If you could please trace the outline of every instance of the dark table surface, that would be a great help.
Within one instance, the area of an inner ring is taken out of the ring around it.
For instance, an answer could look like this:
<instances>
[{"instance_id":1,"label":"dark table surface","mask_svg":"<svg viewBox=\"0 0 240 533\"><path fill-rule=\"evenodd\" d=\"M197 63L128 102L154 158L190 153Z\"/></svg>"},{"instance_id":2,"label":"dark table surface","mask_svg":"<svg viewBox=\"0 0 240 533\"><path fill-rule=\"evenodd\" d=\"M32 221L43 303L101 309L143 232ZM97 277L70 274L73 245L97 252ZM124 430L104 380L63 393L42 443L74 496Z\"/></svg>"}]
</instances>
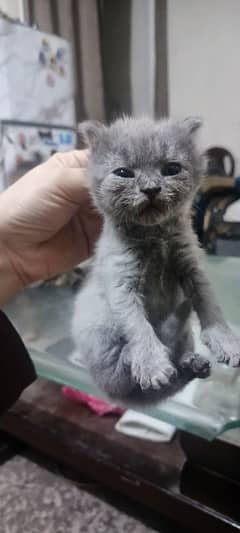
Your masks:
<instances>
[{"instance_id":1,"label":"dark table surface","mask_svg":"<svg viewBox=\"0 0 240 533\"><path fill-rule=\"evenodd\" d=\"M216 473L219 464L227 464L228 456L233 458L230 471L233 472L235 460L239 473L240 455L239 450L225 443L209 443L185 434L177 434L171 443L154 443L128 437L117 432L114 428L117 420L116 416L98 417L86 407L69 401L62 396L60 386L44 380L39 380L27 389L19 401L5 414L0 419L0 430L17 438L69 468L73 469L75 473L84 473L117 491L175 521L185 527L197 532L220 532L240 531L240 514L239 510L240 490L238 474L231 481L227 467ZM183 447L187 451L188 461L183 450ZM213 460L217 456L219 462ZM206 456L206 464L202 458Z\"/></svg>"}]
</instances>

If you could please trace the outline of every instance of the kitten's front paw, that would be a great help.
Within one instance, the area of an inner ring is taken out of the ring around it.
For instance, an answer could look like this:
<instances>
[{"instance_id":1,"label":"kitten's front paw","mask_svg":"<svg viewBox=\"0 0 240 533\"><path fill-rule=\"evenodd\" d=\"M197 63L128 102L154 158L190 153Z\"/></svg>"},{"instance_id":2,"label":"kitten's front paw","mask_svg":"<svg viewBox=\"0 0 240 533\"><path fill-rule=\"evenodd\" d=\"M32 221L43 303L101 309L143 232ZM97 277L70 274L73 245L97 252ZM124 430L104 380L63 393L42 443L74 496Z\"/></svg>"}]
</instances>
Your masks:
<instances>
[{"instance_id":1,"label":"kitten's front paw","mask_svg":"<svg viewBox=\"0 0 240 533\"><path fill-rule=\"evenodd\" d=\"M219 326L215 325L202 331L201 338L202 342L210 349L211 353L215 356L217 361L223 363L229 364L233 367L237 367L240 366L240 338L228 328L223 326Z\"/></svg>"},{"instance_id":2,"label":"kitten's front paw","mask_svg":"<svg viewBox=\"0 0 240 533\"><path fill-rule=\"evenodd\" d=\"M210 374L211 368L211 364L208 359L203 356L193 352L184 354L180 360L178 365L184 375L186 375L191 379L198 378L202 379L208 377Z\"/></svg>"},{"instance_id":3,"label":"kitten's front paw","mask_svg":"<svg viewBox=\"0 0 240 533\"><path fill-rule=\"evenodd\" d=\"M143 391L152 390L158 390L164 387L170 386L177 378L177 371L169 359L167 348L166 351L157 354L153 353L133 357L131 368L132 377L135 383L139 385Z\"/></svg>"}]
</instances>

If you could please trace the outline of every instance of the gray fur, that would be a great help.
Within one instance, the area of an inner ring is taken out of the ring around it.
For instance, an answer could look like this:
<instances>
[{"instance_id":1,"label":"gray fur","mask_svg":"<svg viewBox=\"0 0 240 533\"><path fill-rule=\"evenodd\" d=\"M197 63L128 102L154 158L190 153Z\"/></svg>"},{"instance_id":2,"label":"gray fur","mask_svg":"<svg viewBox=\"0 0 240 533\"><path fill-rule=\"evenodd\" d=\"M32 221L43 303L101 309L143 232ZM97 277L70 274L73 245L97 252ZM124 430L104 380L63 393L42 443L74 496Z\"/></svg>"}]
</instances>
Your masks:
<instances>
[{"instance_id":1,"label":"gray fur","mask_svg":"<svg viewBox=\"0 0 240 533\"><path fill-rule=\"evenodd\" d=\"M227 360L229 347L232 361L239 363L239 344L226 324L199 263L199 251L191 223L191 205L202 171L202 162L195 143L195 133L200 125L199 119L189 118L183 121L122 118L108 127L84 122L82 129L90 144L89 174L94 202L104 218L104 227L97 246L91 273L86 283L77 296L73 324L73 333L77 349L81 352L98 386L112 398L139 403L163 399L177 391L194 377L204 377L209 374L210 364L206 359L195 354L189 318L191 307L198 313L203 332L203 341L214 349L217 359ZM162 176L163 167L166 161L179 162L183 167L177 176ZM119 167L134 169L135 177L119 177L112 172ZM157 187L162 187L151 204L144 190Z\"/></svg>"}]
</instances>

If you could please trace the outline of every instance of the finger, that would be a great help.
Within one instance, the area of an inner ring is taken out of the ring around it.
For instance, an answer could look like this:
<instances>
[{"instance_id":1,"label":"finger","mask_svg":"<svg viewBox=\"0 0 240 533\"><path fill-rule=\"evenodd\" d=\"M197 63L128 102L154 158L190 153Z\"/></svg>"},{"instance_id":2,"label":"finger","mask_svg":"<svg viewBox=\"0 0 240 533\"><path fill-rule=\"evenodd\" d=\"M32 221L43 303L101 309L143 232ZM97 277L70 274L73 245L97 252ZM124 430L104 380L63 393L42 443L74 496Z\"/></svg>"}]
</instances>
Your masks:
<instances>
[{"instance_id":1,"label":"finger","mask_svg":"<svg viewBox=\"0 0 240 533\"><path fill-rule=\"evenodd\" d=\"M87 174L87 166L89 154L89 150L74 150L67 153L56 153L48 162L48 167L52 166L53 169L59 168L59 173L55 173L52 177L52 182L55 181L55 185L63 194L66 199L77 206L89 204L89 180Z\"/></svg>"},{"instance_id":2,"label":"finger","mask_svg":"<svg viewBox=\"0 0 240 533\"><path fill-rule=\"evenodd\" d=\"M87 174L87 170L80 168L66 168L62 167L56 174L52 176L52 187L55 187L56 194L62 194L62 197L76 207L76 211L80 207L90 202L90 186L89 179Z\"/></svg>"},{"instance_id":3,"label":"finger","mask_svg":"<svg viewBox=\"0 0 240 533\"><path fill-rule=\"evenodd\" d=\"M88 161L89 154L89 150L72 150L74 151L66 152L60 152L53 155L48 161L48 163L61 167L74 168L86 168Z\"/></svg>"},{"instance_id":4,"label":"finger","mask_svg":"<svg viewBox=\"0 0 240 533\"><path fill-rule=\"evenodd\" d=\"M89 245L89 241L84 228L80 219L74 217L67 225L62 228L48 241L41 244L39 248L39 252L45 259L44 263L49 265L48 277L71 268L80 262L86 260L89 256L91 252L91 248Z\"/></svg>"},{"instance_id":5,"label":"finger","mask_svg":"<svg viewBox=\"0 0 240 533\"><path fill-rule=\"evenodd\" d=\"M13 250L14 268L16 272L20 273L20 277L24 286L32 282L42 279L48 279L60 273L68 270L89 257L90 250L88 241L80 219L74 219L67 225L61 229L48 240L38 244L34 242L31 246L24 248L20 246Z\"/></svg>"},{"instance_id":6,"label":"finger","mask_svg":"<svg viewBox=\"0 0 240 533\"><path fill-rule=\"evenodd\" d=\"M45 163L36 169L34 170L38 172L39 179L44 180L43 175L49 176L48 177L47 187L56 193L61 195L65 199L77 208L82 205L89 202L89 181L87 173L87 166L89 151L87 150L75 150L67 153L58 153L53 156Z\"/></svg>"},{"instance_id":7,"label":"finger","mask_svg":"<svg viewBox=\"0 0 240 533\"><path fill-rule=\"evenodd\" d=\"M78 215L81 221L81 225L87 239L88 245L88 252L90 256L94 251L96 242L100 235L102 228L103 221L98 212L93 210L84 213L84 210Z\"/></svg>"},{"instance_id":8,"label":"finger","mask_svg":"<svg viewBox=\"0 0 240 533\"><path fill-rule=\"evenodd\" d=\"M29 172L0 195L1 231L1 238L4 240L9 239L14 240L17 238L22 241L31 242L40 242L46 240L68 223L75 214L80 213L88 218L91 218L93 207L90 195L88 179L85 169L81 167L66 167L56 164L56 157L54 155L49 161L35 168ZM70 163L74 164L73 160L75 156L71 153L63 155L65 156L70 155ZM76 151L77 155L81 153L83 151Z\"/></svg>"}]
</instances>

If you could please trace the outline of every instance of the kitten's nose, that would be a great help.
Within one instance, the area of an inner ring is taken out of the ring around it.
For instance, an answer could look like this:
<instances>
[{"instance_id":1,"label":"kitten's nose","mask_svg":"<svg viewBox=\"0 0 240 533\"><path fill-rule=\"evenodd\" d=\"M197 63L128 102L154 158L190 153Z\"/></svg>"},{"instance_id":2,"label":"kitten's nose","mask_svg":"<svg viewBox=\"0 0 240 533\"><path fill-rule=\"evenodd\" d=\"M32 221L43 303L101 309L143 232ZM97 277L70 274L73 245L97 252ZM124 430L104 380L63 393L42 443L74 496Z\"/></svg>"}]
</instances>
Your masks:
<instances>
[{"instance_id":1,"label":"kitten's nose","mask_svg":"<svg viewBox=\"0 0 240 533\"><path fill-rule=\"evenodd\" d=\"M142 192L151 200L153 200L161 190L161 186L158 186L154 187L149 187L145 188L143 187L139 190Z\"/></svg>"}]
</instances>

